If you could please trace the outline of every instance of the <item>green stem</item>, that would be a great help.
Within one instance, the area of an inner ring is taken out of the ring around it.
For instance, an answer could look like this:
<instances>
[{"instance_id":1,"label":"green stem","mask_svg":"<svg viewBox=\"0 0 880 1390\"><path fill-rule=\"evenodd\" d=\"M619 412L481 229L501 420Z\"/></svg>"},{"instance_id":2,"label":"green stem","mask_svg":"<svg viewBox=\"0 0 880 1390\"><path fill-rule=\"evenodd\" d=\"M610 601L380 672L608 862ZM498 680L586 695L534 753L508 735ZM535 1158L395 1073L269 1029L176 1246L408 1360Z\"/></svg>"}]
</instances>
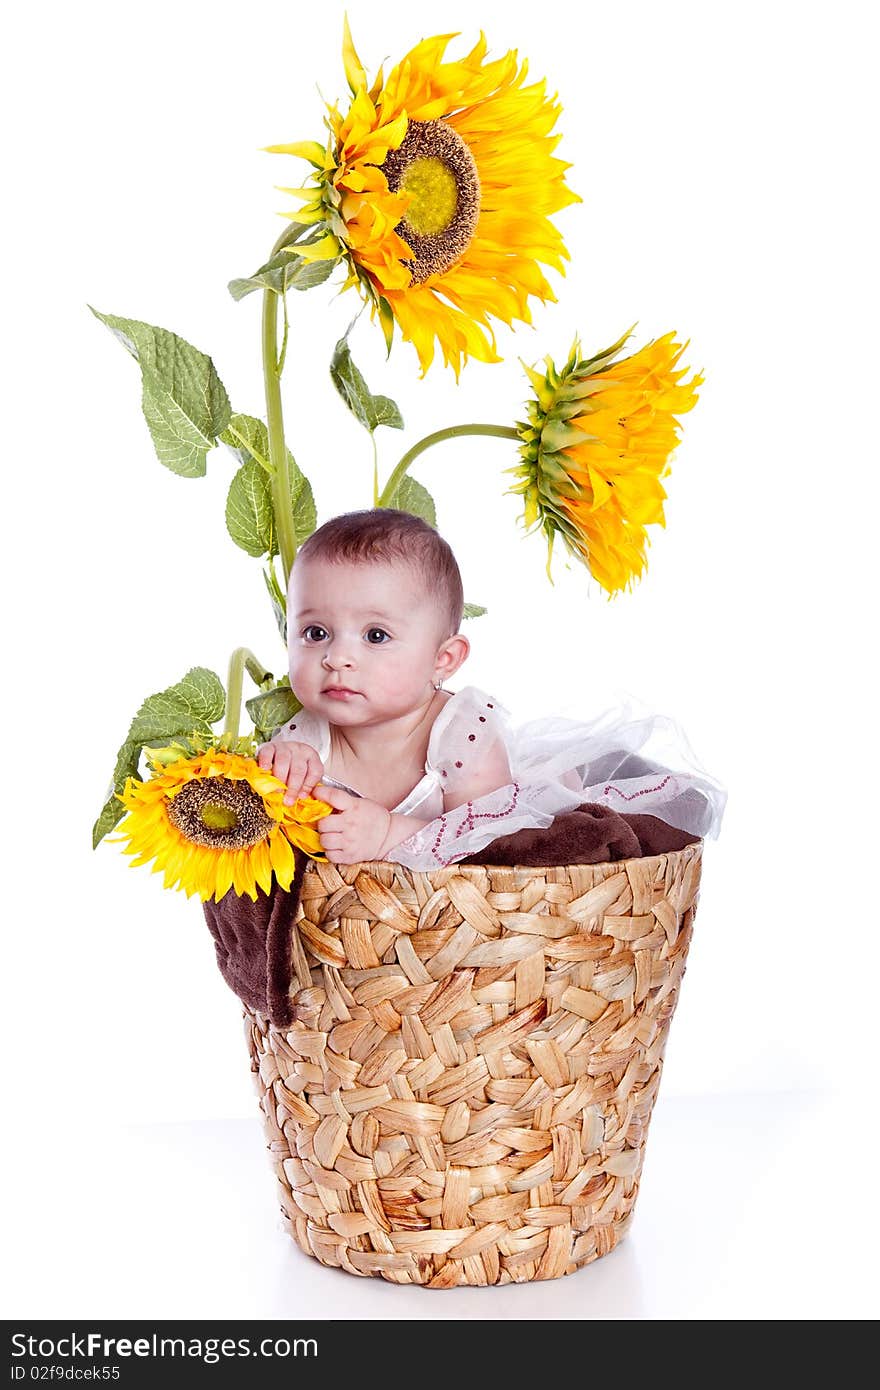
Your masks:
<instances>
[{"instance_id":1,"label":"green stem","mask_svg":"<svg viewBox=\"0 0 880 1390\"><path fill-rule=\"evenodd\" d=\"M374 508L380 505L379 497L378 474L378 455L375 434L374 430L370 435L372 444L374 469L373 472L373 504Z\"/></svg>"},{"instance_id":2,"label":"green stem","mask_svg":"<svg viewBox=\"0 0 880 1390\"><path fill-rule=\"evenodd\" d=\"M401 458L389 478L376 505L382 507L387 507L412 463L426 450L443 441L468 436L485 436L516 440L521 437L515 427L486 424L463 424L445 428L428 435L419 441Z\"/></svg>"},{"instance_id":3,"label":"green stem","mask_svg":"<svg viewBox=\"0 0 880 1390\"><path fill-rule=\"evenodd\" d=\"M274 514L286 586L297 550L290 498L290 487L284 431L280 383L283 360L279 361L277 335L278 294L266 288L263 295L262 340L263 365L270 461L272 468L271 485ZM271 255L275 254L290 236L287 228L273 248Z\"/></svg>"},{"instance_id":4,"label":"green stem","mask_svg":"<svg viewBox=\"0 0 880 1390\"><path fill-rule=\"evenodd\" d=\"M288 341L289 327L286 293L286 283L285 287L282 291L281 296L283 312L283 331L282 342L277 364L277 373L280 378L283 373L286 355Z\"/></svg>"},{"instance_id":5,"label":"green stem","mask_svg":"<svg viewBox=\"0 0 880 1390\"><path fill-rule=\"evenodd\" d=\"M248 648L241 647L234 650L229 661L223 734L234 741L238 736L243 688L243 677L245 669L258 686L271 679L271 675Z\"/></svg>"}]
</instances>

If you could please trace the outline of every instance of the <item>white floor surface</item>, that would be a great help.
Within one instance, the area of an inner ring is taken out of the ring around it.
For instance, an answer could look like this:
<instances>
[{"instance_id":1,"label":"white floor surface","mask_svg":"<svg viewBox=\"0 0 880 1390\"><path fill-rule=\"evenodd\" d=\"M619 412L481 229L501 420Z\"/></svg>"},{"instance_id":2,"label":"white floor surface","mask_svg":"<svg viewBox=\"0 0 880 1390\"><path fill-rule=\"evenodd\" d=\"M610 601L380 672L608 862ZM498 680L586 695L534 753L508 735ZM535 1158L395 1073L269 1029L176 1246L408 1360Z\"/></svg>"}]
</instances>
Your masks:
<instances>
[{"instance_id":1,"label":"white floor surface","mask_svg":"<svg viewBox=\"0 0 880 1390\"><path fill-rule=\"evenodd\" d=\"M33 1152L20 1151L12 1207L6 1223L6 1318L299 1318L507 1320L580 1319L873 1319L879 1311L874 1256L878 1232L876 1188L869 1145L861 1149L858 1112L838 1098L813 1094L662 1097L651 1124L642 1184L629 1237L610 1255L561 1280L498 1288L430 1292L328 1270L301 1253L281 1226L259 1119L129 1127L105 1133L98 1127L52 1135L39 1123Z\"/></svg>"}]
</instances>

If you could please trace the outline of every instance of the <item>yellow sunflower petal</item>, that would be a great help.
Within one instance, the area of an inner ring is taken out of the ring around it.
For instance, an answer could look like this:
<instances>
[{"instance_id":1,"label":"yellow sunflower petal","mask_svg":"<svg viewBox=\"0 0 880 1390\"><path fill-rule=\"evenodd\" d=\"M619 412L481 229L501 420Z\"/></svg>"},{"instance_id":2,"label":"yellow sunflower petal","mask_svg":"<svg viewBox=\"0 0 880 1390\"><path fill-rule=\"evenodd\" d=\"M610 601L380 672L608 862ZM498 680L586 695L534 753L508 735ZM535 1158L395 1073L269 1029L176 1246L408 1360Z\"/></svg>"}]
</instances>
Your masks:
<instances>
[{"instance_id":1,"label":"yellow sunflower petal","mask_svg":"<svg viewBox=\"0 0 880 1390\"><path fill-rule=\"evenodd\" d=\"M568 255L562 237L550 219L577 198L565 182L569 166L554 153L560 136L553 132L561 109L543 81L526 83L527 67L513 50L489 61L485 34L458 60L447 55L454 33L424 38L371 87L345 20L343 35L343 64L352 95L349 105L329 104L330 166L320 145L305 143L270 147L310 158L317 169L314 205L291 219L326 219L340 240L296 249L309 259L342 254L350 265L345 287L358 287L380 321L388 343L394 322L417 352L423 375L435 360L437 349L457 375L470 356L485 362L500 361L490 323L530 323L532 303L553 301L552 290L539 265L561 273ZM421 222L406 181L421 159L444 165L446 180L424 179L418 187L428 214ZM409 212L415 227L430 227L430 236L415 234L406 219ZM451 176L457 196L431 192L447 187Z\"/></svg>"},{"instance_id":2,"label":"yellow sunflower petal","mask_svg":"<svg viewBox=\"0 0 880 1390\"><path fill-rule=\"evenodd\" d=\"M285 833L277 832L271 839L269 845L269 852L272 869L278 882L283 888L288 889L292 880L295 870L295 856Z\"/></svg>"},{"instance_id":3,"label":"yellow sunflower petal","mask_svg":"<svg viewBox=\"0 0 880 1390\"><path fill-rule=\"evenodd\" d=\"M325 167L326 148L315 141L301 141L285 144L280 144L263 147L264 152L289 154L304 159L322 169Z\"/></svg>"},{"instance_id":4,"label":"yellow sunflower petal","mask_svg":"<svg viewBox=\"0 0 880 1390\"><path fill-rule=\"evenodd\" d=\"M660 480L669 473L669 457L678 443L680 426L677 415L693 408L703 377L699 373L686 380L687 369L676 369L687 344L679 344L672 332L626 357L615 360L629 333L610 348L585 361L577 341L564 368L558 368L548 358L545 372L526 369L535 394L527 406L528 424L519 426L522 463L511 471L517 480L508 491L524 497L526 526L539 521L550 543L560 534L569 552L584 563L609 597L631 586L644 572L649 541L645 526L665 525L664 504L667 496Z\"/></svg>"},{"instance_id":5,"label":"yellow sunflower petal","mask_svg":"<svg viewBox=\"0 0 880 1390\"><path fill-rule=\"evenodd\" d=\"M347 80L353 93L356 93L359 88L367 88L367 79L365 71L355 49L351 33L347 15L344 17L343 62Z\"/></svg>"},{"instance_id":6,"label":"yellow sunflower petal","mask_svg":"<svg viewBox=\"0 0 880 1390\"><path fill-rule=\"evenodd\" d=\"M163 877L164 886L219 900L229 891L255 899L258 887L269 893L273 874L284 889L289 888L296 867L292 844L300 844L305 853L323 857L315 823L333 809L319 798L305 798L293 807L285 805L286 785L251 759L213 747L204 753L180 759L145 782L129 777L120 798L128 811L115 838L133 865L149 865Z\"/></svg>"},{"instance_id":7,"label":"yellow sunflower petal","mask_svg":"<svg viewBox=\"0 0 880 1390\"><path fill-rule=\"evenodd\" d=\"M297 253L304 261L319 261L337 258L341 253L341 247L335 236L328 234L314 243L297 245ZM292 220L302 220L295 216Z\"/></svg>"}]
</instances>

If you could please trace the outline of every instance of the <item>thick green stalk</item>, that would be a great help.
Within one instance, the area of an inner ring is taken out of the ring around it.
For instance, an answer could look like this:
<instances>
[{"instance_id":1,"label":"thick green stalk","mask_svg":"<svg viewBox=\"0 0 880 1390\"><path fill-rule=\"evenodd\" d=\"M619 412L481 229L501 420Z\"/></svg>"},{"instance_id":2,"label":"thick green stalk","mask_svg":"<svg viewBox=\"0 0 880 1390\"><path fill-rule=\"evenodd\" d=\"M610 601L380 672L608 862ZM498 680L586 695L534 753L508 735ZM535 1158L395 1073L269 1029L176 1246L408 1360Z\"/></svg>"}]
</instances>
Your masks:
<instances>
[{"instance_id":1,"label":"thick green stalk","mask_svg":"<svg viewBox=\"0 0 880 1390\"><path fill-rule=\"evenodd\" d=\"M229 660L224 725L224 734L232 740L238 738L243 687L243 677L245 668L258 687L271 678L271 674L257 659L249 649L241 646L233 652Z\"/></svg>"},{"instance_id":2,"label":"thick green stalk","mask_svg":"<svg viewBox=\"0 0 880 1390\"><path fill-rule=\"evenodd\" d=\"M389 478L376 505L384 507L388 506L403 477L417 457L434 445L443 441L468 436L485 436L519 440L519 434L515 427L487 424L463 424L445 428L428 435L419 441L401 458Z\"/></svg>"},{"instance_id":3,"label":"thick green stalk","mask_svg":"<svg viewBox=\"0 0 880 1390\"><path fill-rule=\"evenodd\" d=\"M290 485L284 431L280 386L283 358L279 360L277 337L278 294L266 288L263 297L262 332L263 365L270 461L272 468L271 484L273 507L286 587L297 549L290 498ZM290 235L287 228L273 248L271 255L275 254Z\"/></svg>"}]
</instances>

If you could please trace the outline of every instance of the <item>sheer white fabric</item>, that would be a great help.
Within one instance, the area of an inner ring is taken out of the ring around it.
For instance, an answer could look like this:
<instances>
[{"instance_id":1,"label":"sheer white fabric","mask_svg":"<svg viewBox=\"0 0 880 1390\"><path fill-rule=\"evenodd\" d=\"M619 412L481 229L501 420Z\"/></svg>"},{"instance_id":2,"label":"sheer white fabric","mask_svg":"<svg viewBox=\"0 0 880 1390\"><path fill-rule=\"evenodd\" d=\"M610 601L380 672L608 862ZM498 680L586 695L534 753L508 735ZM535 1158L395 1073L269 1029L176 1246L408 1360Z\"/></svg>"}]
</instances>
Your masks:
<instances>
[{"instance_id":1,"label":"sheer white fabric","mask_svg":"<svg viewBox=\"0 0 880 1390\"><path fill-rule=\"evenodd\" d=\"M588 723L560 717L541 718L513 727L507 710L495 698L469 687L477 704L490 704L507 747L512 779L509 784L443 814L389 852L388 858L420 871L447 865L485 848L494 838L527 828L547 828L556 815L587 802L609 806L616 811L650 813L678 828L699 836L718 836L727 793L700 765L679 726L668 717L637 713L631 704L609 710ZM454 747L442 746L441 753L455 761L475 756L470 742L464 750L459 739Z\"/></svg>"},{"instance_id":2,"label":"sheer white fabric","mask_svg":"<svg viewBox=\"0 0 880 1390\"><path fill-rule=\"evenodd\" d=\"M420 871L451 864L486 847L494 838L527 828L546 828L558 814L590 801L619 811L648 813L694 835L714 837L718 835L727 793L700 765L678 724L666 717L637 711L631 702L606 711L588 723L561 717L541 718L513 727L507 708L494 696L470 685L455 694L444 706L432 727L423 778L393 811L422 817L429 823L389 852L388 859ZM444 792L454 801L457 783L466 786L468 774L498 739L506 750L512 781L488 794L443 812ZM314 746L326 765L330 749L330 725L319 716L302 711L274 737L298 739Z\"/></svg>"}]
</instances>

